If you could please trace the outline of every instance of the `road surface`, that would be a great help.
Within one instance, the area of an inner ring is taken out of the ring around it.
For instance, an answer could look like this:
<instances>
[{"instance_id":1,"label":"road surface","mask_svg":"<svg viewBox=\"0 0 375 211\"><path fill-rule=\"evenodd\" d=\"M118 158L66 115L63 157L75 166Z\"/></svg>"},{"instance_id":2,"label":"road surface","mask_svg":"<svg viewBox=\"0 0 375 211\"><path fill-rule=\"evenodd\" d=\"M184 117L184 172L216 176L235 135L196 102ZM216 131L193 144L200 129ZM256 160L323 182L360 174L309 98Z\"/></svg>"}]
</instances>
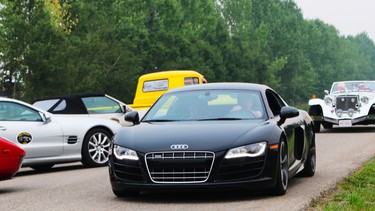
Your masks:
<instances>
[{"instance_id":1,"label":"road surface","mask_svg":"<svg viewBox=\"0 0 375 211\"><path fill-rule=\"evenodd\" d=\"M308 207L312 199L319 197L321 193L334 188L336 184L358 168L365 162L375 155L375 127L354 127L352 128L335 128L329 131L325 130L316 135L317 159L317 170L315 176L310 178L298 177L291 179L286 195L277 197L255 192L238 191L190 193L145 193L136 198L117 198L112 192L109 180L107 167L95 168L84 168L79 162L67 165L58 165L46 173L39 173L24 167L12 180L0 181L0 210L92 210L171 210L279 210L284 209L289 211L294 210L303 210Z\"/></svg>"}]
</instances>

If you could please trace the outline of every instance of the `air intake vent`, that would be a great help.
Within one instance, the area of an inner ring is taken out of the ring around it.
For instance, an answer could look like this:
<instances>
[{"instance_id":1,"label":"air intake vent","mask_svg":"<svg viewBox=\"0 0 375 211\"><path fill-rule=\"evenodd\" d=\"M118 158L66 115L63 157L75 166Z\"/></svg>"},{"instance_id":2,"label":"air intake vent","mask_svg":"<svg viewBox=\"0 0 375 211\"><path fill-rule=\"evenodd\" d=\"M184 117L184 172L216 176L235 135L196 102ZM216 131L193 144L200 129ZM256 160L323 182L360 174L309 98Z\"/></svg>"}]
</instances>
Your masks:
<instances>
[{"instance_id":1,"label":"air intake vent","mask_svg":"<svg viewBox=\"0 0 375 211\"><path fill-rule=\"evenodd\" d=\"M68 139L67 143L69 144L73 144L77 143L78 139L77 136L69 136Z\"/></svg>"}]
</instances>

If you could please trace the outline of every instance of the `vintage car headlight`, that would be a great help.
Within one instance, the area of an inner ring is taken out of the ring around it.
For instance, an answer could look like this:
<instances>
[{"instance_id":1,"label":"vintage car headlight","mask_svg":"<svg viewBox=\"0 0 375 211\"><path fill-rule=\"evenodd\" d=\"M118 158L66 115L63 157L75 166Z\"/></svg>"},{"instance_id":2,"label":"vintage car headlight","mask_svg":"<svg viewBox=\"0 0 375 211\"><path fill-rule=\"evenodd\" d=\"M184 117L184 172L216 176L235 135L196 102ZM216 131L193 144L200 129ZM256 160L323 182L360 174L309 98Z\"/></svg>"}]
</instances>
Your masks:
<instances>
[{"instance_id":1,"label":"vintage car headlight","mask_svg":"<svg viewBox=\"0 0 375 211\"><path fill-rule=\"evenodd\" d=\"M369 101L369 97L365 96L362 96L361 98L361 102L367 104Z\"/></svg>"},{"instance_id":2,"label":"vintage car headlight","mask_svg":"<svg viewBox=\"0 0 375 211\"><path fill-rule=\"evenodd\" d=\"M135 151L127 148L116 145L114 145L113 153L117 159L122 160L126 159L129 160L137 160L139 159Z\"/></svg>"},{"instance_id":3,"label":"vintage car headlight","mask_svg":"<svg viewBox=\"0 0 375 211\"><path fill-rule=\"evenodd\" d=\"M245 157L256 157L264 154L267 144L267 142L263 141L265 142L261 142L253 144L243 146L230 149L226 154L225 157L227 159Z\"/></svg>"},{"instance_id":4,"label":"vintage car headlight","mask_svg":"<svg viewBox=\"0 0 375 211\"><path fill-rule=\"evenodd\" d=\"M333 100L330 96L326 96L324 99L324 101L327 105L332 103Z\"/></svg>"}]
</instances>

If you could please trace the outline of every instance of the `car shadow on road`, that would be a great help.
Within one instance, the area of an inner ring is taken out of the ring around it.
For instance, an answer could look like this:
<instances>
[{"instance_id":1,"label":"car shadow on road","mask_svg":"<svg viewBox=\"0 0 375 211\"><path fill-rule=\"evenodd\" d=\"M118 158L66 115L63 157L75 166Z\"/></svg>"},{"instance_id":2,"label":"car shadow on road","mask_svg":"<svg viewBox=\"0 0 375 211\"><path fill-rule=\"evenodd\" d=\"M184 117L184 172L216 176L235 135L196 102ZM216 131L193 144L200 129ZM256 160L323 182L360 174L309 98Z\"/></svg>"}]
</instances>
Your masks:
<instances>
[{"instance_id":1,"label":"car shadow on road","mask_svg":"<svg viewBox=\"0 0 375 211\"><path fill-rule=\"evenodd\" d=\"M163 191L159 191L141 192L140 196L134 197L129 197L119 198L115 197L115 200L119 201L136 202L148 203L157 204L174 203L178 204L191 203L215 203L230 202L247 201L252 200L254 201L268 199L275 197L284 197L282 196L276 196L269 191L265 190L258 190L236 189L227 189L225 190L217 190L197 191L199 190L191 191L169 191L171 192ZM289 189L299 184L301 179L309 179L306 177L301 178L297 177L289 180ZM288 190L285 196L288 195Z\"/></svg>"},{"instance_id":2,"label":"car shadow on road","mask_svg":"<svg viewBox=\"0 0 375 211\"><path fill-rule=\"evenodd\" d=\"M183 191L161 192L157 191L147 192L142 192L139 196L135 197L121 198L116 198L116 200L123 201L132 202L153 203L151 204L180 203L222 203L223 201L228 202L240 201L252 199L253 200L261 199L266 197L270 197L271 195L261 191L232 190L228 191L221 190L223 191Z\"/></svg>"},{"instance_id":3,"label":"car shadow on road","mask_svg":"<svg viewBox=\"0 0 375 211\"><path fill-rule=\"evenodd\" d=\"M22 167L20 170L14 177L18 177L30 175L42 174L46 174L51 173L64 171L79 170L87 168L80 163L74 163L70 164L62 164L56 165L50 169L42 171L38 170L35 170L29 167Z\"/></svg>"}]
</instances>

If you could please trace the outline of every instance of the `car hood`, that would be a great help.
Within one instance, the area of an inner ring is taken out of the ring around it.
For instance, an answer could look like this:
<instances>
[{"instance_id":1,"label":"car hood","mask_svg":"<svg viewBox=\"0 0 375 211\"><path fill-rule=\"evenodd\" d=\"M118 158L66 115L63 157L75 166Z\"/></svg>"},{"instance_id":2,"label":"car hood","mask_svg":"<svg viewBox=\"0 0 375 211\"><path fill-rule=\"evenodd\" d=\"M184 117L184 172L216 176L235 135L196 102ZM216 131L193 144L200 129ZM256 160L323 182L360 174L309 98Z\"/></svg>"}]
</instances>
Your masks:
<instances>
[{"instance_id":1,"label":"car hood","mask_svg":"<svg viewBox=\"0 0 375 211\"><path fill-rule=\"evenodd\" d=\"M213 151L219 151L249 143L264 140L266 132L259 132L267 130L267 125L270 125L268 121L242 121L203 122L189 122L155 123L144 123L131 127L122 128L116 135L114 139L114 143L119 145L125 147L144 153L156 151L167 151L171 150L171 145L178 144L187 144L189 148L184 150L197 150L202 151L206 150Z\"/></svg>"}]
</instances>

